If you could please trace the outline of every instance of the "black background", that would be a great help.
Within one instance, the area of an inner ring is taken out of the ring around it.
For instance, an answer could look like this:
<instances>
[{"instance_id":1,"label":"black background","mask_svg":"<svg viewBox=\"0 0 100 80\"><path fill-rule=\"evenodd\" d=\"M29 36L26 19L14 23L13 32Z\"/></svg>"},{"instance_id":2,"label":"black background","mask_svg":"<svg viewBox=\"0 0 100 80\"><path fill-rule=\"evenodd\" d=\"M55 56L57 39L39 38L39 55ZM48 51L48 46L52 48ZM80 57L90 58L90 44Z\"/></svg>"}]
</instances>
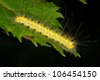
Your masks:
<instances>
[{"instance_id":1,"label":"black background","mask_svg":"<svg viewBox=\"0 0 100 80\"><path fill-rule=\"evenodd\" d=\"M61 56L59 52L57 52L54 48L42 47L39 44L39 46L37 49L30 41L23 39L22 38L22 43L19 42L18 39L13 37L12 35L8 36L7 35L1 28L0 31L0 66L44 66L80 66L99 66L100 62L99 63L100 45L100 28L99 30L100 24L100 10L99 5L100 5L98 1L94 0L88 0L88 4L86 5L85 5L81 3L77 0L54 0L54 3L61 7L60 12L65 16L66 13L66 17L67 16L65 20L63 20L63 24L61 25L64 25L68 17L73 20L73 25L79 25L81 22L82 24L80 31L83 29L85 29L85 31L78 37L79 41L81 37L82 38L88 35L91 36L85 40L91 40L91 42L87 45L90 45L83 48L87 50L80 49L83 47L81 46L79 46L79 50L81 57L82 58L75 58L74 56L67 53L66 52L67 57L65 57ZM47 0L50 1L52 0ZM92 42L95 41L97 42ZM87 43L83 43L85 44Z\"/></svg>"}]
</instances>

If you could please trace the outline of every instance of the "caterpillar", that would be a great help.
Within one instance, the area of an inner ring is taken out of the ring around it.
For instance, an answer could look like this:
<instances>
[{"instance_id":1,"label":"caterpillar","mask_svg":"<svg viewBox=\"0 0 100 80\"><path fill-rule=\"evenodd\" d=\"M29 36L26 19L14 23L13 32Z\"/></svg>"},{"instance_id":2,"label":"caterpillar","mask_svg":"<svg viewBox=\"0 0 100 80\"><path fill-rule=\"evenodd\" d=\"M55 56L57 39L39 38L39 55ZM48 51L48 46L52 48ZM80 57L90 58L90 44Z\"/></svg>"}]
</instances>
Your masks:
<instances>
[{"instance_id":1,"label":"caterpillar","mask_svg":"<svg viewBox=\"0 0 100 80\"><path fill-rule=\"evenodd\" d=\"M67 37L65 37L59 33L58 33L55 31L51 29L50 29L42 24L39 23L35 21L33 21L30 19L23 16L16 16L15 21L15 22L24 24L24 26L28 26L30 29L34 29L35 31L40 33L44 36L46 36L50 39L52 39L60 44L62 44L66 50L67 51L73 53L70 51L74 51L75 54L76 51L75 49L76 47L75 43L76 45L75 41L71 40L71 38Z\"/></svg>"}]
</instances>

